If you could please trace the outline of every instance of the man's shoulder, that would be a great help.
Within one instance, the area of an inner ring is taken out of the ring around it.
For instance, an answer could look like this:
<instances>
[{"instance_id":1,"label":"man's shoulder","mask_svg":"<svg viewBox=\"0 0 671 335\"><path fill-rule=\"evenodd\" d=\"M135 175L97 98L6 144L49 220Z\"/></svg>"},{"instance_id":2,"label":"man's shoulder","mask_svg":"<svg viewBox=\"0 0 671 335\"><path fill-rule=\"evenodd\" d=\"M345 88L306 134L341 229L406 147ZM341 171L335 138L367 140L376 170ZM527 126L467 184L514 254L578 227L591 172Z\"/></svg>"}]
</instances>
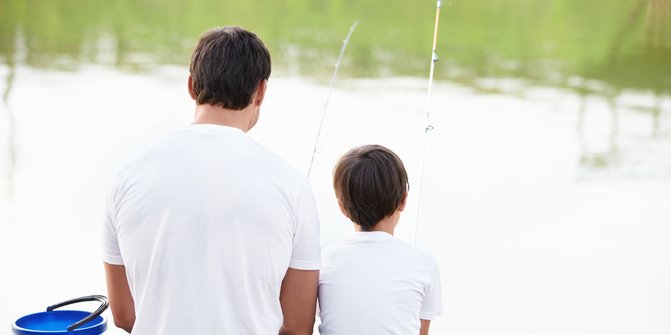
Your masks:
<instances>
[{"instance_id":1,"label":"man's shoulder","mask_svg":"<svg viewBox=\"0 0 671 335\"><path fill-rule=\"evenodd\" d=\"M259 143L254 141L254 145L255 155L254 159L261 169L254 169L258 172L254 178L263 178L263 180L269 180L273 183L279 184L283 190L301 193L305 188L309 187L309 181L306 175L295 166L276 153Z\"/></svg>"},{"instance_id":2,"label":"man's shoulder","mask_svg":"<svg viewBox=\"0 0 671 335\"><path fill-rule=\"evenodd\" d=\"M273 167L273 172L277 173L281 173L285 175L290 178L293 178L299 180L307 179L304 174L301 173L296 166L293 165L277 154L264 146L260 144L256 143L258 149L265 157L268 167Z\"/></svg>"}]
</instances>

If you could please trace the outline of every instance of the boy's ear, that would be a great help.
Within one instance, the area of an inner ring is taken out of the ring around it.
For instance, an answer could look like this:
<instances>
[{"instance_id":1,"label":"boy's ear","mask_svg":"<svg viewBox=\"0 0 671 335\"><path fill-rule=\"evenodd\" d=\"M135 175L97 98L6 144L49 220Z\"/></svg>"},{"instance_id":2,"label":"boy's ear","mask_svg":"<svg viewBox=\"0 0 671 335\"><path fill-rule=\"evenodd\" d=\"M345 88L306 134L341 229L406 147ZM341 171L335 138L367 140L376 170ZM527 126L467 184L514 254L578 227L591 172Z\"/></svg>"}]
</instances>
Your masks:
<instances>
[{"instance_id":1,"label":"boy's ear","mask_svg":"<svg viewBox=\"0 0 671 335\"><path fill-rule=\"evenodd\" d=\"M406 192L400 204L399 205L398 210L402 212L403 211L404 211L406 204L408 193Z\"/></svg>"},{"instance_id":2,"label":"boy's ear","mask_svg":"<svg viewBox=\"0 0 671 335\"><path fill-rule=\"evenodd\" d=\"M188 89L189 95L190 95L192 99L196 100L196 96L193 90L193 86L192 77L193 76L189 75L188 80Z\"/></svg>"},{"instance_id":3,"label":"boy's ear","mask_svg":"<svg viewBox=\"0 0 671 335\"><path fill-rule=\"evenodd\" d=\"M349 218L349 215L343 206L340 200L338 200L338 205L342 214L348 218Z\"/></svg>"}]
</instances>

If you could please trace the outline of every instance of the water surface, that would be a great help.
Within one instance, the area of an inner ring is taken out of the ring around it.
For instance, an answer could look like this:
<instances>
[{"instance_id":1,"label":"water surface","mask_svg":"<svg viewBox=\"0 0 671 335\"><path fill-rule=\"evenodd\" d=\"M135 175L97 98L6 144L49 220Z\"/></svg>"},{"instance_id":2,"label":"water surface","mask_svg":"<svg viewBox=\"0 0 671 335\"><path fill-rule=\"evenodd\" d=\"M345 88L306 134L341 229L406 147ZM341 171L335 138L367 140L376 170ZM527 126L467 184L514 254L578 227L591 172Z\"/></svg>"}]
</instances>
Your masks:
<instances>
[{"instance_id":1,"label":"water surface","mask_svg":"<svg viewBox=\"0 0 671 335\"><path fill-rule=\"evenodd\" d=\"M187 65L191 47L202 30L222 24L242 25L259 33L273 53L274 70L260 122L249 134L303 171L307 171L333 65L348 27L355 19L362 19L350 42L330 103L311 179L322 219L322 239L325 246L352 228L337 210L330 184L331 169L339 155L354 145L379 142L395 150L405 162L411 177L410 203L398 228L398 237L409 241L416 226L419 246L435 254L442 268L446 314L433 324L435 334L667 334L671 332L671 256L668 201L671 197L670 1L443 1L436 79L431 105L434 130L429 134L420 210L418 215L420 153L423 137L426 91L435 2L427 1L161 1L4 1L0 2L0 254L7 271L0 289L0 325L74 296L105 292L99 245L99 230L106 193L116 168L139 147L191 121L193 105L186 91Z\"/></svg>"}]
</instances>

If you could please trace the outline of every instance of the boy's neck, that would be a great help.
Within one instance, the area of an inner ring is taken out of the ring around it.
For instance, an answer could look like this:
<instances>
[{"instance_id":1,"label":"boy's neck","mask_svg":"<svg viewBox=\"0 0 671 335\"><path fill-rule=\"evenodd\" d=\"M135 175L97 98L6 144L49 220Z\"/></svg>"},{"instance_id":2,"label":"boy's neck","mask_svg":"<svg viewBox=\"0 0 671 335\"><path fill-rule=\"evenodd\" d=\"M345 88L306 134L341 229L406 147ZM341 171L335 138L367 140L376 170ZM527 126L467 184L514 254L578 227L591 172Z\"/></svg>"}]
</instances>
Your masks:
<instances>
[{"instance_id":1,"label":"boy's neck","mask_svg":"<svg viewBox=\"0 0 671 335\"><path fill-rule=\"evenodd\" d=\"M385 232L393 236L395 228L400 218L400 211L396 211L395 213L383 219L373 226L370 230L366 230L365 232L372 232L374 231ZM355 224L355 231L363 231L360 225Z\"/></svg>"}]
</instances>

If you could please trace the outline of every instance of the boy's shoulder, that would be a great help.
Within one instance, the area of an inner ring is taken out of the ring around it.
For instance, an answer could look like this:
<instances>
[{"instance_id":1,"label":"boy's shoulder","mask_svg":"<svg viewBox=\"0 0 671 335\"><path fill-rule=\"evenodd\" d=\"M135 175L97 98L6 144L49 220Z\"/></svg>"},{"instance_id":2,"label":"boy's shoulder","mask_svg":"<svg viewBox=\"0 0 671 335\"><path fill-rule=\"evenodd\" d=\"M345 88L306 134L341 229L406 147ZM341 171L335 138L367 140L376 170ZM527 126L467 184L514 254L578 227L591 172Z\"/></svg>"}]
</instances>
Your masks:
<instances>
[{"instance_id":1,"label":"boy's shoulder","mask_svg":"<svg viewBox=\"0 0 671 335\"><path fill-rule=\"evenodd\" d=\"M323 250L323 257L326 257L332 254L337 252L342 249L346 249L356 244L355 235L349 233L347 236L339 239L325 246Z\"/></svg>"},{"instance_id":2,"label":"boy's shoulder","mask_svg":"<svg viewBox=\"0 0 671 335\"><path fill-rule=\"evenodd\" d=\"M437 261L435 257L427 251L404 241L396 237L386 233L370 232L356 232L334 242L324 249L323 256L326 259L335 256L350 253L373 252L377 250L382 250L389 256L394 253L397 260L404 259L411 261L414 263L419 262L423 263L429 266L437 265Z\"/></svg>"},{"instance_id":3,"label":"boy's shoulder","mask_svg":"<svg viewBox=\"0 0 671 335\"><path fill-rule=\"evenodd\" d=\"M406 242L398 239L398 243L403 247L403 253L409 256L413 257L415 262L421 262L426 265L430 267L437 266L438 263L436 258L432 254L425 250L421 248Z\"/></svg>"}]
</instances>

